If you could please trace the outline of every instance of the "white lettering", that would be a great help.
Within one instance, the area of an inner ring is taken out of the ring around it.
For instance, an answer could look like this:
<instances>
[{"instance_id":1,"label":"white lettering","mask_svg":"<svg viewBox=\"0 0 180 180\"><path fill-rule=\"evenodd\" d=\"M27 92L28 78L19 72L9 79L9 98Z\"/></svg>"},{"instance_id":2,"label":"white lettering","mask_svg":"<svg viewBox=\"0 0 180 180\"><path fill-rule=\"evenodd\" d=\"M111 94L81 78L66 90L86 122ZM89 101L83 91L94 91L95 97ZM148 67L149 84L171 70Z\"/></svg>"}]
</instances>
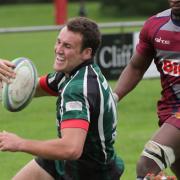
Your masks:
<instances>
[{"instance_id":1,"label":"white lettering","mask_svg":"<svg viewBox=\"0 0 180 180\"><path fill-rule=\"evenodd\" d=\"M155 41L158 43L160 43L168 45L170 44L170 41L168 40L164 40L160 37L161 38L155 38Z\"/></svg>"},{"instance_id":2,"label":"white lettering","mask_svg":"<svg viewBox=\"0 0 180 180\"><path fill-rule=\"evenodd\" d=\"M116 47L118 46L112 45L114 46L104 46L101 50L99 56L99 61L100 65L104 68L119 67L126 66L130 60L132 53L132 49L133 49L132 45L124 45L120 48Z\"/></svg>"}]
</instances>

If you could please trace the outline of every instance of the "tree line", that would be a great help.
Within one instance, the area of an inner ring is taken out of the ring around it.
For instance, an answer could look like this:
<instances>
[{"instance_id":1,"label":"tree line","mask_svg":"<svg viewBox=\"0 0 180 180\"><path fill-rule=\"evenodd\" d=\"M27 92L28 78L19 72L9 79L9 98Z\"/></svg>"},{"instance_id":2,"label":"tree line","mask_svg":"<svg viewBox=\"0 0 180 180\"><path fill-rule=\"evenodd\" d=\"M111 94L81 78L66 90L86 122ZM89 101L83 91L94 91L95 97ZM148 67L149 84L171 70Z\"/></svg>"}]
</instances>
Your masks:
<instances>
[{"instance_id":1,"label":"tree line","mask_svg":"<svg viewBox=\"0 0 180 180\"><path fill-rule=\"evenodd\" d=\"M168 8L168 1L166 0L133 0L129 1L125 0L99 0L100 5L100 9L101 13L106 13L108 16L108 14L112 16L120 15L121 16L145 16L152 15L158 12ZM0 0L0 4L16 4L21 3L25 4L30 3L51 3L54 1L52 0ZM97 0L68 0L66 1L73 2L93 2L91 1L97 2Z\"/></svg>"},{"instance_id":2,"label":"tree line","mask_svg":"<svg viewBox=\"0 0 180 180\"><path fill-rule=\"evenodd\" d=\"M101 0L101 4L102 10L107 11L109 11L109 13L112 13L124 16L141 15L152 15L164 10L168 8L168 0L133 0L129 1L125 0Z\"/></svg>"}]
</instances>

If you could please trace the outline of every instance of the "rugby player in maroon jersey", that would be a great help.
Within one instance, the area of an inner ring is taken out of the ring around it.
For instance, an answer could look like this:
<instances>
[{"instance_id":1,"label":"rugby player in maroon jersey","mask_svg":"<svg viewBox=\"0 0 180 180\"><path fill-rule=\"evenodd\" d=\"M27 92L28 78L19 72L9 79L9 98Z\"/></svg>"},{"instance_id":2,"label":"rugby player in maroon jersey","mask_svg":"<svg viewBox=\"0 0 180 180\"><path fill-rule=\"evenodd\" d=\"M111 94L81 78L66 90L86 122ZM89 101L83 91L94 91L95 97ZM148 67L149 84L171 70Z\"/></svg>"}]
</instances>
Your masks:
<instances>
[{"instance_id":1,"label":"rugby player in maroon jersey","mask_svg":"<svg viewBox=\"0 0 180 180\"><path fill-rule=\"evenodd\" d=\"M117 101L119 101L132 90L139 82L150 65L153 60L160 74L162 89L162 96L157 105L157 112L159 119L159 129L146 144L137 164L137 180L142 180L149 173L156 175L162 170L168 167L170 167L174 174L180 179L180 0L168 0L170 8L151 17L146 21L140 33L139 42L136 47L136 50L129 63L120 76L114 91Z\"/></svg>"}]
</instances>

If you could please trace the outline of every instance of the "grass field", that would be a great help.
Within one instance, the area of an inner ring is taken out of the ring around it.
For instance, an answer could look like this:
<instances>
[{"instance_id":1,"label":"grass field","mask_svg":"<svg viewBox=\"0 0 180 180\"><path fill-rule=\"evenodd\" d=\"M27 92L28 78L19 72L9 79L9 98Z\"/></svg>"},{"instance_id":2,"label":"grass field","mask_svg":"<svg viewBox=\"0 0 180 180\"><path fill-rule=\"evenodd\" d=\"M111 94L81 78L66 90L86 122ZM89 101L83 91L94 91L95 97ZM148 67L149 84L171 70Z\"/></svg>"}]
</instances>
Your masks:
<instances>
[{"instance_id":1,"label":"grass field","mask_svg":"<svg viewBox=\"0 0 180 180\"><path fill-rule=\"evenodd\" d=\"M156 102L160 95L160 85L158 79L152 79L150 80L144 80L137 86L135 90L131 93L118 104L118 108L119 120L117 130L118 134L117 135L115 147L119 155L124 159L126 168L122 180L131 180L135 179L135 166L144 144L151 136L157 127L156 106ZM55 110L55 98L39 98L33 100L29 106L21 112L13 113L7 112L0 104L0 131L5 130L14 132L23 137L35 139L48 139L56 137ZM57 32L38 32L34 33L24 33L4 34L0 34L0 57L11 59L22 56L32 59L41 75L52 70L53 57L54 55L53 51L55 39L57 35ZM42 25L50 25L54 23L53 18L53 6L48 4L42 5L3 6L0 6L0 27ZM27 162L33 157L24 153L4 153L0 152L0 180L10 180L13 175ZM107 21L121 21L122 19L118 18L102 16L98 13L96 3L90 3L88 6L89 16L95 19L99 22ZM73 16L77 14L78 8L78 4L69 4L69 16ZM110 86L114 87L116 81L110 81Z\"/></svg>"},{"instance_id":2,"label":"grass field","mask_svg":"<svg viewBox=\"0 0 180 180\"><path fill-rule=\"evenodd\" d=\"M155 104L157 99L159 95L157 92L159 92L159 83L157 79L155 80L143 80L135 90L131 93L120 103L118 105L119 120L117 130L118 134L117 135L115 147L118 153L123 159L125 162L126 169L124 174L121 180L133 180L135 176L135 165L144 144L149 138L157 127L156 126L156 109ZM23 137L35 139L48 139L56 137L55 116L55 98L39 98L34 99L28 107L22 111L17 113L11 113L4 110L0 105L0 112L1 116L0 121L0 131L5 130L9 131L14 132ZM33 157L23 153L4 153L0 152L0 162L1 166L0 171L0 180L6 180L10 179L13 174L22 166ZM116 81L111 81L110 83L113 88Z\"/></svg>"},{"instance_id":3,"label":"grass field","mask_svg":"<svg viewBox=\"0 0 180 180\"><path fill-rule=\"evenodd\" d=\"M7 6L1 5L0 8L0 15L1 19L0 23L0 27L4 27L23 26L32 26L39 25L37 26L44 25L53 25L55 21L55 17L54 8L53 4L31 4L27 5L15 5ZM87 12L87 16L97 21L98 22L108 22L136 20L143 20L146 18L144 17L132 17L131 19L124 17L116 16L116 17L104 14L101 14L99 10L100 6L101 5L97 2L94 2L86 4L85 5ZM77 3L69 3L68 6L68 18L70 18L78 15L79 8L79 4Z\"/></svg>"}]
</instances>

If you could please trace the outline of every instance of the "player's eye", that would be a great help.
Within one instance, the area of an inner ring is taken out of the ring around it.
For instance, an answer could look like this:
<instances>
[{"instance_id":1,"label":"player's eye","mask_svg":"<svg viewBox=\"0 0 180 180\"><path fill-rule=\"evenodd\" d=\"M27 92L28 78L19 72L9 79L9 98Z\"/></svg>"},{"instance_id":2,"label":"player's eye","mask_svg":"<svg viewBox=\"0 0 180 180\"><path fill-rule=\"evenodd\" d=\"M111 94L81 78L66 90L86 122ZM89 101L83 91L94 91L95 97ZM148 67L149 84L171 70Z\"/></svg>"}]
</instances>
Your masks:
<instances>
[{"instance_id":1,"label":"player's eye","mask_svg":"<svg viewBox=\"0 0 180 180\"><path fill-rule=\"evenodd\" d=\"M56 44L60 44L62 42L58 39L56 42Z\"/></svg>"},{"instance_id":2,"label":"player's eye","mask_svg":"<svg viewBox=\"0 0 180 180\"><path fill-rule=\"evenodd\" d=\"M71 45L69 44L64 44L64 47L69 49L70 47L71 49Z\"/></svg>"}]
</instances>

